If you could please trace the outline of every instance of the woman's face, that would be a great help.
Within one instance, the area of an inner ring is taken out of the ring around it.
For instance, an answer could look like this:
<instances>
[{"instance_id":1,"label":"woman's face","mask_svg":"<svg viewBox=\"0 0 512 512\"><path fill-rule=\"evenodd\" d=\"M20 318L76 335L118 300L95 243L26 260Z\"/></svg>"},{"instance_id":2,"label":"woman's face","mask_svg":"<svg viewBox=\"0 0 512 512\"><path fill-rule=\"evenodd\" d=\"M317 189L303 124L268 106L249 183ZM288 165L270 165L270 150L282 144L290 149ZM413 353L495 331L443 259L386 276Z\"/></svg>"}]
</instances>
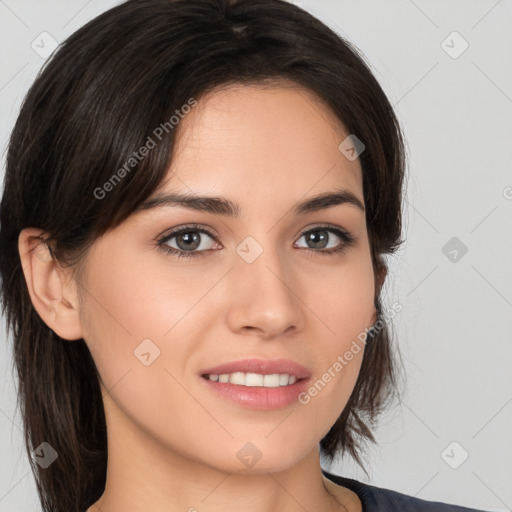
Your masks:
<instances>
[{"instance_id":1,"label":"woman's face","mask_svg":"<svg viewBox=\"0 0 512 512\"><path fill-rule=\"evenodd\" d=\"M349 135L328 109L307 91L277 85L273 87L232 86L208 95L180 120L178 146L168 177L154 195L181 194L221 198L238 205L238 215L188 208L174 203L135 212L126 222L97 241L87 257L82 291L81 330L98 368L102 380L109 435L124 439L127 446L145 445L146 453L167 454L232 472L285 470L310 454L341 413L354 386L360 367L363 351L357 351L339 372L332 369L361 333L375 322L374 296L375 285L364 211L353 202L315 202L311 208L296 213L296 206L318 195L339 193L341 188L364 204L360 160L348 159L338 146ZM221 383L209 384L202 374L205 369L246 358L291 360L306 368L310 380L287 390L293 397L285 402L283 388L242 387L235 402L218 394ZM188 233L168 238L172 231L193 224ZM335 230L348 233L355 240L348 244ZM322 383L314 394L307 392L319 379ZM175 249L189 258L166 252L165 248ZM330 380L321 377L331 369Z\"/></svg>"}]
</instances>

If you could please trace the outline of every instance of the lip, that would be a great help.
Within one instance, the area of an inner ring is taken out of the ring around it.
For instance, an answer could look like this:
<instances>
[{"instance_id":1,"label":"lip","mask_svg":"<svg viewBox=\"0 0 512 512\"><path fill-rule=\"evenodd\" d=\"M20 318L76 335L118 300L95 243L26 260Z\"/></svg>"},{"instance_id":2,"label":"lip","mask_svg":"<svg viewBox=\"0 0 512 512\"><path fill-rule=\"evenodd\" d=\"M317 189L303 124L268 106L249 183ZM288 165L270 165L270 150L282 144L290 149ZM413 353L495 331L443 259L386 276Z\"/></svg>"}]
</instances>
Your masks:
<instances>
[{"instance_id":1,"label":"lip","mask_svg":"<svg viewBox=\"0 0 512 512\"><path fill-rule=\"evenodd\" d=\"M237 372L254 373L265 375L278 374L286 374L295 376L298 379L305 379L311 377L311 372L305 367L289 359L269 359L247 358L229 362L202 370L199 372L201 376L216 374L229 374Z\"/></svg>"},{"instance_id":2,"label":"lip","mask_svg":"<svg viewBox=\"0 0 512 512\"><path fill-rule=\"evenodd\" d=\"M202 376L200 379L204 386L213 392L215 396L243 408L264 411L268 411L281 409L295 403L299 402L299 396L306 391L310 384L311 377L301 379L290 385L277 387L246 386L229 383L223 383L212 381L207 378Z\"/></svg>"}]
</instances>

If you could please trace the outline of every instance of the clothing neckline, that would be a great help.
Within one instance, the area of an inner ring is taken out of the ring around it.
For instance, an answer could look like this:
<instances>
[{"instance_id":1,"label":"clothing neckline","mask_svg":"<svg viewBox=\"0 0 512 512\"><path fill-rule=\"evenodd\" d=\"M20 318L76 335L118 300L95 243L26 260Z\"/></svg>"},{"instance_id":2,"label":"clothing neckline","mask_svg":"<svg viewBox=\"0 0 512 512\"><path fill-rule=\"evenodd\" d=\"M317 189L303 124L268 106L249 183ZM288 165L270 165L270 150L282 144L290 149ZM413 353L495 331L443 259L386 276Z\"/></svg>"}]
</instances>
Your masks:
<instances>
[{"instance_id":1,"label":"clothing neckline","mask_svg":"<svg viewBox=\"0 0 512 512\"><path fill-rule=\"evenodd\" d=\"M344 487L345 487L356 494L361 502L362 506L362 512L368 512L369 508L369 502L368 498L369 494L368 486L363 483L353 479L333 474L328 472L327 470L321 469L324 476L333 482Z\"/></svg>"}]
</instances>

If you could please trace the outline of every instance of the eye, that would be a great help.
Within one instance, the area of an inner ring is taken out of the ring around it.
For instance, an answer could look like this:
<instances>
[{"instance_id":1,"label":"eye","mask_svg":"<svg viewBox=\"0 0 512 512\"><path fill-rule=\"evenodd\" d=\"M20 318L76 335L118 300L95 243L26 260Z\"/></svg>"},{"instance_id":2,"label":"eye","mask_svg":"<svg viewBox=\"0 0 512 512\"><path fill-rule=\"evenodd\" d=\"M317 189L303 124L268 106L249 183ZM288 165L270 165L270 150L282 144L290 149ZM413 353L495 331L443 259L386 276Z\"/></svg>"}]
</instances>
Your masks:
<instances>
[{"instance_id":1,"label":"eye","mask_svg":"<svg viewBox=\"0 0 512 512\"><path fill-rule=\"evenodd\" d=\"M212 247L208 247L208 243L205 244L203 239L205 235L213 239L215 238L211 232L203 228L196 226L185 226L168 234L162 239L158 241L158 246L168 253L175 255L178 257L191 257L204 256L204 252ZM176 247L172 247L167 244L174 239L176 239L174 243L178 246Z\"/></svg>"},{"instance_id":2,"label":"eye","mask_svg":"<svg viewBox=\"0 0 512 512\"><path fill-rule=\"evenodd\" d=\"M311 245L305 249L317 254L327 255L338 254L344 252L353 245L356 239L346 231L338 227L329 225L321 225L302 233L301 238L305 237L307 244ZM335 240L337 238L342 240L333 246L328 247L328 244ZM333 238L332 234L336 235Z\"/></svg>"}]
</instances>

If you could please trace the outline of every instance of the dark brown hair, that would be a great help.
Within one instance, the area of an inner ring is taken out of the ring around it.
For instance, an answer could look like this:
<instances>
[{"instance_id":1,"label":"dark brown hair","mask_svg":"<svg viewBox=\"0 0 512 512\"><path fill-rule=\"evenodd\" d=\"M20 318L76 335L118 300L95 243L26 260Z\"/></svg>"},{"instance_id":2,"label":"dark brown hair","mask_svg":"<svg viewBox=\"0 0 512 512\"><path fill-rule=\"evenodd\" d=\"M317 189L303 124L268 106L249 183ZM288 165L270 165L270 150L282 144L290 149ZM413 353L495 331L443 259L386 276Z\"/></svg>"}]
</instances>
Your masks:
<instances>
[{"instance_id":1,"label":"dark brown hair","mask_svg":"<svg viewBox=\"0 0 512 512\"><path fill-rule=\"evenodd\" d=\"M36 227L45 231L55 260L79 274L80 263L95 240L124 221L161 183L169 169L177 130L163 130L158 144L109 191L108 200L98 199L94 191L104 186L151 135L184 105L223 85L262 83L269 80L288 80L315 93L366 147L360 157L367 225L374 271L387 267L382 255L393 253L401 245L401 214L405 153L400 128L390 103L358 50L309 13L283 0L128 0L95 18L69 37L45 64L25 98L9 142L3 195L0 207L0 263L2 310L13 337L15 365L18 377L18 398L23 420L27 452L46 441L58 451L58 459L46 470L31 462L43 508L47 512L82 512L100 497L105 487L107 456L106 424L97 370L84 340L69 342L58 337L42 320L31 303L18 252L18 236L24 227ZM320 442L321 454L332 460L340 452L351 454L361 465L362 442L375 440L371 432L376 417L396 389L395 355L387 324L369 338L358 380L343 413ZM375 305L381 313L380 286L376 287Z\"/></svg>"}]
</instances>

